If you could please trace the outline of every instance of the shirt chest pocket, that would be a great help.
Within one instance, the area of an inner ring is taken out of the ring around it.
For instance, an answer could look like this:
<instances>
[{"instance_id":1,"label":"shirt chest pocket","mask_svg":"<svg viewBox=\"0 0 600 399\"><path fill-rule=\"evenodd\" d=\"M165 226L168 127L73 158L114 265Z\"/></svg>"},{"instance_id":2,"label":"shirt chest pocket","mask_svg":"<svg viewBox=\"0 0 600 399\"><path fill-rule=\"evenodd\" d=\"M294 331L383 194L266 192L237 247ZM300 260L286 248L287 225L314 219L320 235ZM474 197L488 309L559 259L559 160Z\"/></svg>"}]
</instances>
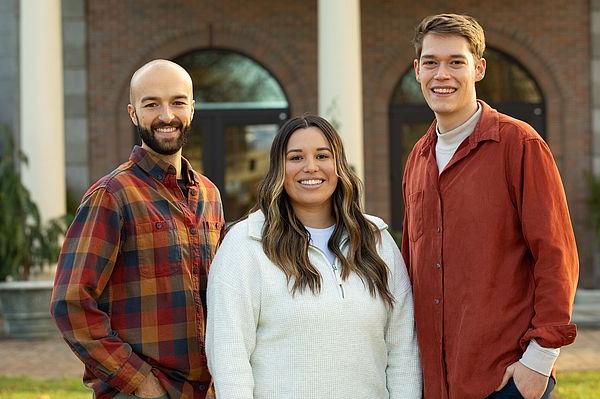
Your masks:
<instances>
[{"instance_id":1,"label":"shirt chest pocket","mask_svg":"<svg viewBox=\"0 0 600 399\"><path fill-rule=\"evenodd\" d=\"M218 221L213 221L203 220L201 223L201 228L203 232L204 236L203 254L204 258L210 262L214 256L217 248L220 242L223 227L223 223Z\"/></svg>"},{"instance_id":2,"label":"shirt chest pocket","mask_svg":"<svg viewBox=\"0 0 600 399\"><path fill-rule=\"evenodd\" d=\"M407 205L406 209L408 222L408 233L410 241L416 242L423 234L423 193L424 192L421 191L410 194L407 199Z\"/></svg>"},{"instance_id":3,"label":"shirt chest pocket","mask_svg":"<svg viewBox=\"0 0 600 399\"><path fill-rule=\"evenodd\" d=\"M151 278L167 276L180 271L182 258L181 251L180 242L176 225L173 220L158 220L145 223L139 223L135 225L136 235L136 241L139 263L139 269L141 277L146 278Z\"/></svg>"}]
</instances>

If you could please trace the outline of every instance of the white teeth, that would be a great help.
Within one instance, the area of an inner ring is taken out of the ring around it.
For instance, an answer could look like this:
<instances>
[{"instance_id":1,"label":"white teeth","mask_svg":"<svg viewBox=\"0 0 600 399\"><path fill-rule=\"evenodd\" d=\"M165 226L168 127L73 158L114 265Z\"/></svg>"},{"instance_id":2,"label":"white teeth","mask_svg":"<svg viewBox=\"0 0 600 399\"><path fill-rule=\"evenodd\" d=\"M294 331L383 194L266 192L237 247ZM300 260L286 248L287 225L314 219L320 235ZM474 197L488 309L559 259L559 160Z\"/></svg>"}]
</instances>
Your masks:
<instances>
[{"instance_id":1,"label":"white teeth","mask_svg":"<svg viewBox=\"0 0 600 399\"><path fill-rule=\"evenodd\" d=\"M448 94L452 93L456 91L456 89L452 88L434 88L431 90L435 93L440 94Z\"/></svg>"},{"instance_id":2,"label":"white teeth","mask_svg":"<svg viewBox=\"0 0 600 399\"><path fill-rule=\"evenodd\" d=\"M325 180L317 179L312 179L308 180L301 180L300 183L304 185L316 185L321 183Z\"/></svg>"},{"instance_id":3,"label":"white teeth","mask_svg":"<svg viewBox=\"0 0 600 399\"><path fill-rule=\"evenodd\" d=\"M162 133L169 133L175 131L176 129L175 127L169 126L171 127L166 127L155 129L158 131Z\"/></svg>"}]
</instances>

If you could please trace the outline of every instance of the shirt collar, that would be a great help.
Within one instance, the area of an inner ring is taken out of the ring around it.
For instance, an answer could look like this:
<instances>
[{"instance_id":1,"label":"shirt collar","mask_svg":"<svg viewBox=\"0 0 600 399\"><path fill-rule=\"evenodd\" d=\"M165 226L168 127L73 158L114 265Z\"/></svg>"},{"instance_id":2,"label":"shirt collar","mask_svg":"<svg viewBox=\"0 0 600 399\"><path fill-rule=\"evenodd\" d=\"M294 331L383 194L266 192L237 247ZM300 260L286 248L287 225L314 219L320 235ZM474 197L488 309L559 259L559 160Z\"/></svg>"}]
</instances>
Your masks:
<instances>
[{"instance_id":1,"label":"shirt collar","mask_svg":"<svg viewBox=\"0 0 600 399\"><path fill-rule=\"evenodd\" d=\"M469 144L472 148L477 146L478 143L487 140L500 141L499 124L499 116L497 111L481 100L477 100L482 108L481 115L473 132L468 138ZM435 144L437 137L437 121L434 120L427 132L424 144L420 151L421 155L427 154L430 150L431 146Z\"/></svg>"},{"instance_id":2,"label":"shirt collar","mask_svg":"<svg viewBox=\"0 0 600 399\"><path fill-rule=\"evenodd\" d=\"M171 175L176 176L176 171L175 166L158 158L138 145L135 145L129 158L130 161L134 163L156 180L164 181L167 176ZM186 173L188 182L196 184L198 181L197 177L191 165L188 160L182 157L182 174Z\"/></svg>"}]
</instances>

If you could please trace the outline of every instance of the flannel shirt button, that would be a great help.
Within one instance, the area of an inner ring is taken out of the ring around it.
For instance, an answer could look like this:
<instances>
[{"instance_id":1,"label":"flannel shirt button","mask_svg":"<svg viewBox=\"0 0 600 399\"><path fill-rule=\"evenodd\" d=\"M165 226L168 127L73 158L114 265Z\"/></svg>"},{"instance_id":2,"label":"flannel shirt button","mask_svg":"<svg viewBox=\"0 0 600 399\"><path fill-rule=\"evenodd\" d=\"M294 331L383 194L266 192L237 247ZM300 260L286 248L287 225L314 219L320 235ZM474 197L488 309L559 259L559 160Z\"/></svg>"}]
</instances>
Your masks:
<instances>
[{"instance_id":1,"label":"flannel shirt button","mask_svg":"<svg viewBox=\"0 0 600 399\"><path fill-rule=\"evenodd\" d=\"M190 192L191 195L194 196L198 193L196 191L195 189L191 189Z\"/></svg>"},{"instance_id":2,"label":"flannel shirt button","mask_svg":"<svg viewBox=\"0 0 600 399\"><path fill-rule=\"evenodd\" d=\"M157 229L161 229L162 228L162 224L161 222L157 222L156 221L155 226Z\"/></svg>"},{"instance_id":3,"label":"flannel shirt button","mask_svg":"<svg viewBox=\"0 0 600 399\"><path fill-rule=\"evenodd\" d=\"M193 227L190 229L190 234L192 235L196 235L197 231L197 229Z\"/></svg>"}]
</instances>

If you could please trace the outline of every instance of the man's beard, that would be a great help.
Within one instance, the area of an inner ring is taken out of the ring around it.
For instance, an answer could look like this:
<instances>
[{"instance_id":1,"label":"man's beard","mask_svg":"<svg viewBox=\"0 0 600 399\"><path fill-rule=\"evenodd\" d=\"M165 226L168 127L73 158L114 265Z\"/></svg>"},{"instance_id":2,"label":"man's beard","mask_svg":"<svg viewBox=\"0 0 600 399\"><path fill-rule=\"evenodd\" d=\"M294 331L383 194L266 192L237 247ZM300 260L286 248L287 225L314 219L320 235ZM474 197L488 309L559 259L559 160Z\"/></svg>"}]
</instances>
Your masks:
<instances>
[{"instance_id":1,"label":"man's beard","mask_svg":"<svg viewBox=\"0 0 600 399\"><path fill-rule=\"evenodd\" d=\"M160 122L152 124L149 130L138 124L136 127L138 133L142 141L155 152L162 155L172 155L176 153L187 143L191 130L191 125L184 126L180 121L175 120L168 124ZM171 126L180 130L180 134L176 138L169 140L162 140L157 139L154 130L167 126Z\"/></svg>"}]
</instances>

